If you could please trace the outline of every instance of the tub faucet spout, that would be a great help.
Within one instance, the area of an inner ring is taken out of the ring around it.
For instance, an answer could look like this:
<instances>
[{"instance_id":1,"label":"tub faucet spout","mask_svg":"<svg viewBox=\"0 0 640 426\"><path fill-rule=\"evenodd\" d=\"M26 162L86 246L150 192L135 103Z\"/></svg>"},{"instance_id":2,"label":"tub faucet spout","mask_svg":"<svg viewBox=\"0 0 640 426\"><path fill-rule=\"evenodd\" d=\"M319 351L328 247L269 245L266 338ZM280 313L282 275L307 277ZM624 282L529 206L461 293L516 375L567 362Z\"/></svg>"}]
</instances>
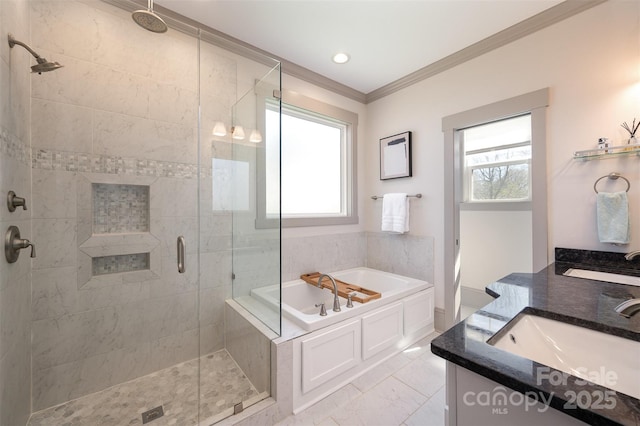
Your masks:
<instances>
[{"instance_id":1,"label":"tub faucet spout","mask_svg":"<svg viewBox=\"0 0 640 426\"><path fill-rule=\"evenodd\" d=\"M640 311L640 298L634 298L636 299L631 299L624 302L618 305L615 309L616 312L625 317L629 318L636 313Z\"/></svg>"},{"instance_id":2,"label":"tub faucet spout","mask_svg":"<svg viewBox=\"0 0 640 426\"><path fill-rule=\"evenodd\" d=\"M341 310L339 301L337 285L335 279L329 275L327 274L321 274L319 278L318 277L318 282L317 286L322 289L322 281L324 277L329 278L333 285L334 300L333 307L333 311L336 312L340 312Z\"/></svg>"}]
</instances>

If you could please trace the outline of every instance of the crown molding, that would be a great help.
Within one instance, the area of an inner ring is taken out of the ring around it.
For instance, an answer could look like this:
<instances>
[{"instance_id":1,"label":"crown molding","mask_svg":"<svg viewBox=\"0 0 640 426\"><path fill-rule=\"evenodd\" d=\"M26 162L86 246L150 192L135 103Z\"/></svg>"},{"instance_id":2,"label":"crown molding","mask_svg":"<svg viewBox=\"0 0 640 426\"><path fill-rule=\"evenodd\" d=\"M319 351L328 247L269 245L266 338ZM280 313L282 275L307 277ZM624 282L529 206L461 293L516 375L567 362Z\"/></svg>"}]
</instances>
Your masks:
<instances>
[{"instance_id":1,"label":"crown molding","mask_svg":"<svg viewBox=\"0 0 640 426\"><path fill-rule=\"evenodd\" d=\"M160 6L155 6L154 11L160 15L171 28L197 37L199 32L201 39L231 52L268 66L275 66L278 61L281 65L281 72L361 103L367 104L397 92L401 90L510 43L605 2L609 0L567 0L452 54L403 77L366 94L315 72L279 57L210 27ZM143 0L101 0L130 12L148 4Z\"/></svg>"},{"instance_id":2,"label":"crown molding","mask_svg":"<svg viewBox=\"0 0 640 426\"><path fill-rule=\"evenodd\" d=\"M366 95L366 103L370 103L399 91L403 89L454 67L547 27L607 1L609 0L567 0L559 4L469 46L393 82L374 90Z\"/></svg>"}]
</instances>

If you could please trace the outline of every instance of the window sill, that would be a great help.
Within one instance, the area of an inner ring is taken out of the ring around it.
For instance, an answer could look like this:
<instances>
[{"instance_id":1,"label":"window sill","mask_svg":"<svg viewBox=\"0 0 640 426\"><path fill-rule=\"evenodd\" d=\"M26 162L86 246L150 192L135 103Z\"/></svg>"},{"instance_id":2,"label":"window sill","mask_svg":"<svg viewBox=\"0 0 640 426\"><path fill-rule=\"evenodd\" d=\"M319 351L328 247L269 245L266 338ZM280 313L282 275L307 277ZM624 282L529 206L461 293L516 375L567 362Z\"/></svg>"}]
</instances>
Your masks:
<instances>
[{"instance_id":1,"label":"window sill","mask_svg":"<svg viewBox=\"0 0 640 426\"><path fill-rule=\"evenodd\" d=\"M305 218L294 218L272 219L257 219L255 223L256 229L260 229L277 228L280 224L282 228L305 227L321 226L344 225L359 224L359 216L343 216L341 217L327 217Z\"/></svg>"},{"instance_id":2,"label":"window sill","mask_svg":"<svg viewBox=\"0 0 640 426\"><path fill-rule=\"evenodd\" d=\"M460 203L460 210L469 211L532 211L532 202L528 200L526 201L496 202L466 202Z\"/></svg>"}]
</instances>

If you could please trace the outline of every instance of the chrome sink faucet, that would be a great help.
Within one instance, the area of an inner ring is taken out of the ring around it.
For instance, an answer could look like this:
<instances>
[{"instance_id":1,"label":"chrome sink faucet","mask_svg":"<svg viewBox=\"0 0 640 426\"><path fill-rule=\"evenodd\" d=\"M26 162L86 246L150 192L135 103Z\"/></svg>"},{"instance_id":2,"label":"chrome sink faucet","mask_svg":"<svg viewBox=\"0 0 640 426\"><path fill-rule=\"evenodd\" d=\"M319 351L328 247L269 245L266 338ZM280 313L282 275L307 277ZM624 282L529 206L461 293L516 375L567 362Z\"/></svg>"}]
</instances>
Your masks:
<instances>
[{"instance_id":1,"label":"chrome sink faucet","mask_svg":"<svg viewBox=\"0 0 640 426\"><path fill-rule=\"evenodd\" d=\"M329 278L333 285L334 298L333 309L334 312L340 312L341 310L339 301L337 285L335 279L329 275L327 274L321 274L318 280L318 282L317 286L322 289L322 285L321 284L324 277Z\"/></svg>"},{"instance_id":2,"label":"chrome sink faucet","mask_svg":"<svg viewBox=\"0 0 640 426\"><path fill-rule=\"evenodd\" d=\"M624 317L629 318L636 313L640 311L640 298L634 298L636 299L631 299L624 302L618 305L615 309L615 311Z\"/></svg>"},{"instance_id":3,"label":"chrome sink faucet","mask_svg":"<svg viewBox=\"0 0 640 426\"><path fill-rule=\"evenodd\" d=\"M636 251L629 252L629 253L625 255L625 259L629 261L633 259L637 256L640 255L640 250L636 250Z\"/></svg>"}]
</instances>

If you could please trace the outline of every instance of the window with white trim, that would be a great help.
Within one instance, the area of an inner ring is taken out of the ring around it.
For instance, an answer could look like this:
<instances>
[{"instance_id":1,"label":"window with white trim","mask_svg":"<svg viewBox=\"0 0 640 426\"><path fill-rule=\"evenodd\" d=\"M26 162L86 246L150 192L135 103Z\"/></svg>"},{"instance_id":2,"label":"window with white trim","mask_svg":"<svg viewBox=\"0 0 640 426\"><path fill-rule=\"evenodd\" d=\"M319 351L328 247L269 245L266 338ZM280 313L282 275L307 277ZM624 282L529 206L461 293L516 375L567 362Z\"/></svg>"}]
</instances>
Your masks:
<instances>
[{"instance_id":1,"label":"window with white trim","mask_svg":"<svg viewBox=\"0 0 640 426\"><path fill-rule=\"evenodd\" d=\"M518 202L531 200L531 115L527 114L461 130L464 152L464 165L465 175L464 184L465 202Z\"/></svg>"},{"instance_id":2,"label":"window with white trim","mask_svg":"<svg viewBox=\"0 0 640 426\"><path fill-rule=\"evenodd\" d=\"M280 177L267 175L265 209L267 219L281 215L283 227L357 223L355 164L357 115L300 95L288 95L285 91L281 105L267 101L265 123L267 139L265 156L267 164L274 164L280 160ZM280 199L276 196L279 192L277 185L281 185ZM277 139L281 132L280 150ZM281 123L278 119L279 108L281 112Z\"/></svg>"}]
</instances>

